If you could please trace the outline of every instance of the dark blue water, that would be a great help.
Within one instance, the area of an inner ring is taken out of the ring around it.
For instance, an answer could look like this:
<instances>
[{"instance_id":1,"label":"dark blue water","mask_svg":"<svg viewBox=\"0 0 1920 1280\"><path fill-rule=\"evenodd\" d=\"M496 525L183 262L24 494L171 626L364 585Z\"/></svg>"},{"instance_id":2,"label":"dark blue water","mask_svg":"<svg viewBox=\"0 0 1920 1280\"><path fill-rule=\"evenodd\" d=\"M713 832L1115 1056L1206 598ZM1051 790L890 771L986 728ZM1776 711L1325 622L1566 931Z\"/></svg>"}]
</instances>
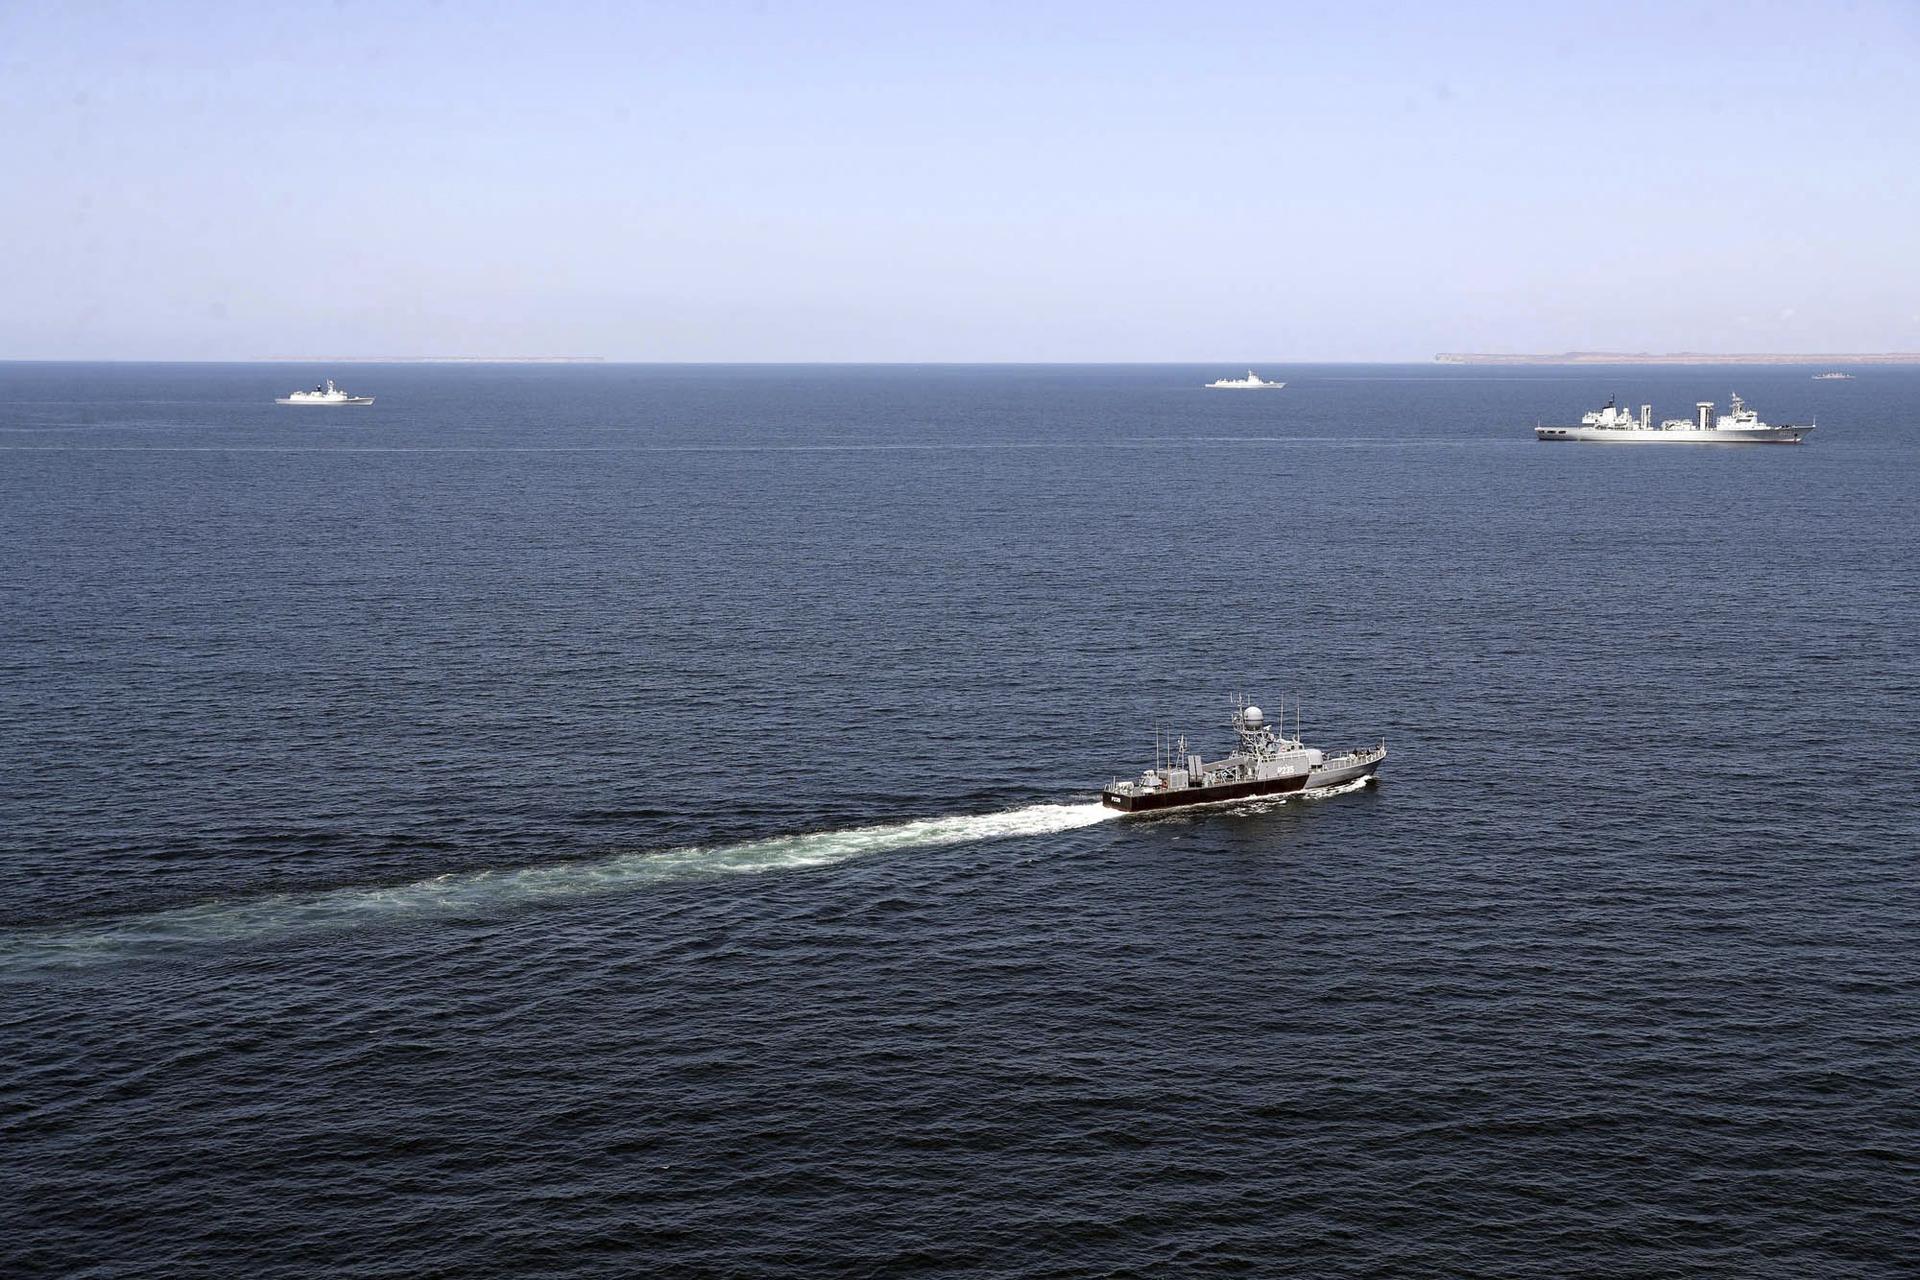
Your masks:
<instances>
[{"instance_id":1,"label":"dark blue water","mask_svg":"<svg viewBox=\"0 0 1920 1280\"><path fill-rule=\"evenodd\" d=\"M1906 1275L1920 1252L1920 819L1912 784L1920 746L1920 369L1819 384L1804 370L1264 367L1285 392L1201 392L1218 368L101 367L0 365L0 933L0 1271L65 1275L1592 1275ZM1378 788L1159 819L1113 820L1092 802L1101 783L1149 763L1156 721L1218 745L1233 692L1275 705L1299 692L1311 741L1393 747ZM1820 419L1806 448L1543 446L1529 428L1620 398L1674 416L1734 388L1775 422ZM330 372L379 399L370 410L277 409L270 398Z\"/></svg>"}]
</instances>

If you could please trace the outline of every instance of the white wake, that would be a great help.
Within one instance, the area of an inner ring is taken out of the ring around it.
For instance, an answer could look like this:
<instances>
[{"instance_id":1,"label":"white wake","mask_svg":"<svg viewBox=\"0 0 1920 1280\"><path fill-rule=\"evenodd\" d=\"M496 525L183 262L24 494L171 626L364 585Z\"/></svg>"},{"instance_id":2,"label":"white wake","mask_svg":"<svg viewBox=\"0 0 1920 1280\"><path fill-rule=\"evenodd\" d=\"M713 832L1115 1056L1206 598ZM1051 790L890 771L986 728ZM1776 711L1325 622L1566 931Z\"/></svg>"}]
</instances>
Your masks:
<instances>
[{"instance_id":1,"label":"white wake","mask_svg":"<svg viewBox=\"0 0 1920 1280\"><path fill-rule=\"evenodd\" d=\"M153 950L272 936L295 931L342 928L435 915L464 916L489 914L519 902L567 900L620 892L655 883L826 866L881 853L1069 831L1119 816L1098 803L1036 805L997 813L934 818L717 845L622 853L600 859L444 875L390 887L358 888L221 901L83 924L0 933L0 968L76 963Z\"/></svg>"}]
</instances>

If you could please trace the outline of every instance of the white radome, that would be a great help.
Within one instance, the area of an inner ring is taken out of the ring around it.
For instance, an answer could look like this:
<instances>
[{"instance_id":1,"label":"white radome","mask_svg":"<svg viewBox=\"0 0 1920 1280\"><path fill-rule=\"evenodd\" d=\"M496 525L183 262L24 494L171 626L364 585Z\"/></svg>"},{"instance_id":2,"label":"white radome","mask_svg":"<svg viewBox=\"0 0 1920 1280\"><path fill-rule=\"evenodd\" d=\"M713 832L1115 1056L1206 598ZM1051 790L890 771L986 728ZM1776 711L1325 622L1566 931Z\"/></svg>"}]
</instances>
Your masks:
<instances>
[{"instance_id":1,"label":"white radome","mask_svg":"<svg viewBox=\"0 0 1920 1280\"><path fill-rule=\"evenodd\" d=\"M1263 720L1263 714L1260 708L1256 706L1247 706L1242 713L1242 720L1249 725L1259 725Z\"/></svg>"}]
</instances>

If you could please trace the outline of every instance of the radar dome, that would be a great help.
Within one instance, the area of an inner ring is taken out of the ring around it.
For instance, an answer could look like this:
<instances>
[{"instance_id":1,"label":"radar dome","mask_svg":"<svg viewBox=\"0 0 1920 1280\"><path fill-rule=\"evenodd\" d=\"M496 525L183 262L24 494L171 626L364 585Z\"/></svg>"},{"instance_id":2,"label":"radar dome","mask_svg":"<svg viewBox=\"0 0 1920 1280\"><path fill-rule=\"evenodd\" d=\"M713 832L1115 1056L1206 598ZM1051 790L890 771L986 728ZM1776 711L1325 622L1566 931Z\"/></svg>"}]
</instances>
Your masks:
<instances>
[{"instance_id":1,"label":"radar dome","mask_svg":"<svg viewBox=\"0 0 1920 1280\"><path fill-rule=\"evenodd\" d=\"M1262 723L1263 714L1260 708L1256 706L1246 706L1242 712L1242 721L1249 726L1256 726Z\"/></svg>"}]
</instances>

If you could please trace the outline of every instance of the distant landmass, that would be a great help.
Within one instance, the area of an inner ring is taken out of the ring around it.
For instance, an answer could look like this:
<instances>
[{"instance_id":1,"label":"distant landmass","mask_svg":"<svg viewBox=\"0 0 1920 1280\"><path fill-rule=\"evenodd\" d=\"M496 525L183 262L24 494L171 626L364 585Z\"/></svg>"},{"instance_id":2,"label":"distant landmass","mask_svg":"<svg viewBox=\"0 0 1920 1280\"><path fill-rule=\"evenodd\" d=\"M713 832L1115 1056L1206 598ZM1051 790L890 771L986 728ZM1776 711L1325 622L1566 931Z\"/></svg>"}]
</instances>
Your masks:
<instances>
[{"instance_id":1,"label":"distant landmass","mask_svg":"<svg viewBox=\"0 0 1920 1280\"><path fill-rule=\"evenodd\" d=\"M317 363L328 364L383 363L581 363L605 362L603 356L558 355L550 356L400 356L396 355L350 356L277 356L263 357L263 362Z\"/></svg>"},{"instance_id":2,"label":"distant landmass","mask_svg":"<svg viewBox=\"0 0 1920 1280\"><path fill-rule=\"evenodd\" d=\"M1736 364L1759 365L1846 364L1920 364L1920 353L1766 354L1755 353L1733 354L1687 352L1673 353L1567 352L1556 354L1454 353L1440 353L1434 357L1437 362L1462 364L1530 365L1603 364Z\"/></svg>"}]
</instances>

